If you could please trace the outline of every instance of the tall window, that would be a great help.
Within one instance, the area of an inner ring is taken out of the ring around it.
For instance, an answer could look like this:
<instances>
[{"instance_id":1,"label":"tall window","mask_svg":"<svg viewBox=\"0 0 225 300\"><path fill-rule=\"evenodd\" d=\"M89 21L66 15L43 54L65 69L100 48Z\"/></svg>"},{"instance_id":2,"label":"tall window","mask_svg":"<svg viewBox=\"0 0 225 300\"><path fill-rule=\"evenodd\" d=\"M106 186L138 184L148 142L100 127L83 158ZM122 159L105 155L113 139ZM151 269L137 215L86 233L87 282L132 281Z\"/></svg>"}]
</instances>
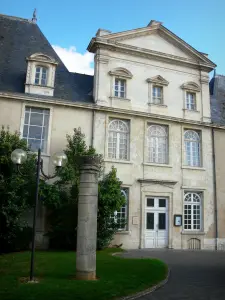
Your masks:
<instances>
[{"instance_id":1,"label":"tall window","mask_svg":"<svg viewBox=\"0 0 225 300\"><path fill-rule=\"evenodd\" d=\"M128 159L129 141L129 125L128 121L121 120L117 119L110 121L109 125L108 144L108 157L111 158L117 159L126 160Z\"/></svg>"},{"instance_id":2,"label":"tall window","mask_svg":"<svg viewBox=\"0 0 225 300\"><path fill-rule=\"evenodd\" d=\"M121 208L119 211L115 211L114 214L113 218L114 222L120 225L120 230L127 230L128 228L128 211L129 189L127 188L123 188L121 191L122 194L124 195L126 202Z\"/></svg>"},{"instance_id":3,"label":"tall window","mask_svg":"<svg viewBox=\"0 0 225 300\"><path fill-rule=\"evenodd\" d=\"M47 69L46 67L38 66L36 67L35 78L35 84L38 85L46 86L47 84Z\"/></svg>"},{"instance_id":4,"label":"tall window","mask_svg":"<svg viewBox=\"0 0 225 300\"><path fill-rule=\"evenodd\" d=\"M194 166L199 167L201 163L200 160L200 136L198 132L196 131L190 130L186 130L184 134L185 152L185 164L189 166Z\"/></svg>"},{"instance_id":5,"label":"tall window","mask_svg":"<svg viewBox=\"0 0 225 300\"><path fill-rule=\"evenodd\" d=\"M168 139L167 128L166 126L156 125L150 125L148 129L148 161L152 163L159 163L164 164L168 163Z\"/></svg>"},{"instance_id":6,"label":"tall window","mask_svg":"<svg viewBox=\"0 0 225 300\"><path fill-rule=\"evenodd\" d=\"M196 95L195 93L187 92L186 93L186 109L191 110L196 110Z\"/></svg>"},{"instance_id":7,"label":"tall window","mask_svg":"<svg viewBox=\"0 0 225 300\"><path fill-rule=\"evenodd\" d=\"M202 220L201 214L202 216L202 195L201 193L191 192L185 192L184 199L184 229L187 230L201 230L201 224Z\"/></svg>"},{"instance_id":8,"label":"tall window","mask_svg":"<svg viewBox=\"0 0 225 300\"><path fill-rule=\"evenodd\" d=\"M153 86L152 89L152 102L155 104L162 104L163 102L163 88L160 86Z\"/></svg>"},{"instance_id":9,"label":"tall window","mask_svg":"<svg viewBox=\"0 0 225 300\"><path fill-rule=\"evenodd\" d=\"M46 153L47 151L48 130L49 124L49 113L50 113L49 109L44 109L32 107L26 107L25 110L25 117L23 129L23 140L24 138L27 142L28 147L29 146L32 151L37 151L40 147L42 151Z\"/></svg>"},{"instance_id":10,"label":"tall window","mask_svg":"<svg viewBox=\"0 0 225 300\"><path fill-rule=\"evenodd\" d=\"M115 97L126 98L126 80L122 79L120 79L116 78L115 80L114 95Z\"/></svg>"}]
</instances>

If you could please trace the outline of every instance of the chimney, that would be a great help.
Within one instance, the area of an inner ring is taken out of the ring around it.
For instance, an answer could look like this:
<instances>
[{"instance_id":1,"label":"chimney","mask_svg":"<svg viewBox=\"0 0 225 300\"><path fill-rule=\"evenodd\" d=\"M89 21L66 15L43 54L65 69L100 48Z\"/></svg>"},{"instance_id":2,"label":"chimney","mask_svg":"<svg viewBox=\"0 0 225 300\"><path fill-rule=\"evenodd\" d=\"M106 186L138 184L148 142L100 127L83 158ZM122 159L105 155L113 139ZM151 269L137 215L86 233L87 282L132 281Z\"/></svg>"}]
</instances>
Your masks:
<instances>
[{"instance_id":1,"label":"chimney","mask_svg":"<svg viewBox=\"0 0 225 300\"><path fill-rule=\"evenodd\" d=\"M148 27L156 25L159 25L164 24L162 22L154 20L151 20L149 24L146 26Z\"/></svg>"},{"instance_id":2,"label":"chimney","mask_svg":"<svg viewBox=\"0 0 225 300\"><path fill-rule=\"evenodd\" d=\"M111 32L111 31L103 29L98 29L97 33L96 34L97 38L98 37L110 34Z\"/></svg>"}]
</instances>

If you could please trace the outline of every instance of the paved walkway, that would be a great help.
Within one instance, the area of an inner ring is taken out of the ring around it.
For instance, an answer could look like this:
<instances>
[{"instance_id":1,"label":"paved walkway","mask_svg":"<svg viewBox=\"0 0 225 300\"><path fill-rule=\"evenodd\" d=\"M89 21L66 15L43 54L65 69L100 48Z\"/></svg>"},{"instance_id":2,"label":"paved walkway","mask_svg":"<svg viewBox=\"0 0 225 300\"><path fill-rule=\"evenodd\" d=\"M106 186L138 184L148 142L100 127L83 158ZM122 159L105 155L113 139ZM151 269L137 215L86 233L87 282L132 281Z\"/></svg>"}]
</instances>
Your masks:
<instances>
[{"instance_id":1,"label":"paved walkway","mask_svg":"<svg viewBox=\"0 0 225 300\"><path fill-rule=\"evenodd\" d=\"M171 272L168 283L163 287L148 295L139 298L139 300L215 300L225 300L225 252L205 251L192 251L170 250L154 250L145 249L141 250L132 250L124 254L123 257L142 258L150 257L153 258L158 258L169 265Z\"/></svg>"}]
</instances>

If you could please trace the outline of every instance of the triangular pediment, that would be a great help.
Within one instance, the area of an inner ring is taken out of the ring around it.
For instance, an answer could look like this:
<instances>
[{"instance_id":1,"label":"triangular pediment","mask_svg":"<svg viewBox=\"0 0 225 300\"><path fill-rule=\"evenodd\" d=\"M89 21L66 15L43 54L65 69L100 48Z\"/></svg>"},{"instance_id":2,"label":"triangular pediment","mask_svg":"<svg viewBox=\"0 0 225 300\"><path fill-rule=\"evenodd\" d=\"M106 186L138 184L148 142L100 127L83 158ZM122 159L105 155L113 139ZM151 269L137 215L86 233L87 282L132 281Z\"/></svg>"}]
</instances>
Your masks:
<instances>
[{"instance_id":1,"label":"triangular pediment","mask_svg":"<svg viewBox=\"0 0 225 300\"><path fill-rule=\"evenodd\" d=\"M209 68L213 68L216 66L213 62L208 59L207 55L203 53L198 51L177 36L167 29L159 22L151 22L147 27L116 33L105 34L101 36L97 37L97 40L105 41L109 44L115 45L124 49L125 48L135 51L141 51L150 53L156 55L160 56L164 56L168 58L175 59L197 63L201 63L208 66ZM89 47L90 51L92 47L92 43L90 43Z\"/></svg>"},{"instance_id":2,"label":"triangular pediment","mask_svg":"<svg viewBox=\"0 0 225 300\"><path fill-rule=\"evenodd\" d=\"M162 77L163 76L157 75L159 76L150 77L152 78L147 78L146 81L152 83L162 85L166 85L166 87L169 83L167 80Z\"/></svg>"}]
</instances>

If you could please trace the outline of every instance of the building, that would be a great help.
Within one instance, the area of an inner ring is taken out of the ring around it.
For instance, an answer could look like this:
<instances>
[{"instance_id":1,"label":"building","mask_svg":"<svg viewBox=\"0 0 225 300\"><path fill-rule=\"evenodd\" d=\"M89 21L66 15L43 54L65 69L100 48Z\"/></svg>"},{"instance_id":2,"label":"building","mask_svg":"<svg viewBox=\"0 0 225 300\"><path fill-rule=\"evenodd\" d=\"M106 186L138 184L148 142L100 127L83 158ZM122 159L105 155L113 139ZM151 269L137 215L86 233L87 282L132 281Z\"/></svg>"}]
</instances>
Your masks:
<instances>
[{"instance_id":1,"label":"building","mask_svg":"<svg viewBox=\"0 0 225 300\"><path fill-rule=\"evenodd\" d=\"M220 128L221 125L225 126L225 76L221 75L216 75L214 72L214 75L210 82L211 108L212 123L215 125L212 129L213 142L214 146L215 168L215 182L216 186L215 201L215 222L217 242L217 246L218 250L225 250L225 193L224 181L225 179L225 165L223 164L225 139L225 134L224 130Z\"/></svg>"},{"instance_id":2,"label":"building","mask_svg":"<svg viewBox=\"0 0 225 300\"><path fill-rule=\"evenodd\" d=\"M216 66L206 54L198 51L163 26L161 22L151 21L146 27L112 34L109 30L99 29L88 45L88 50L95 54L94 77L69 72L39 29L35 18L28 20L1 15L0 20L1 35L0 62L2 72L0 74L0 119L2 124L9 125L12 130L20 130L22 136L31 146L34 151L41 145L44 156L46 170L52 171L49 156L62 149L66 142L66 134L71 134L74 127L80 127L85 134L87 144L94 146L104 157L106 173L113 165L117 168L119 177L123 183L123 192L126 196L127 204L115 216L118 223L122 217L127 218L127 225L116 234L114 243L118 244L122 243L124 248L158 248L165 247L179 249L215 249L216 245L214 158L212 128L225 128L225 126L211 123L209 84L209 74ZM40 243L44 226L43 222L39 227Z\"/></svg>"}]
</instances>

